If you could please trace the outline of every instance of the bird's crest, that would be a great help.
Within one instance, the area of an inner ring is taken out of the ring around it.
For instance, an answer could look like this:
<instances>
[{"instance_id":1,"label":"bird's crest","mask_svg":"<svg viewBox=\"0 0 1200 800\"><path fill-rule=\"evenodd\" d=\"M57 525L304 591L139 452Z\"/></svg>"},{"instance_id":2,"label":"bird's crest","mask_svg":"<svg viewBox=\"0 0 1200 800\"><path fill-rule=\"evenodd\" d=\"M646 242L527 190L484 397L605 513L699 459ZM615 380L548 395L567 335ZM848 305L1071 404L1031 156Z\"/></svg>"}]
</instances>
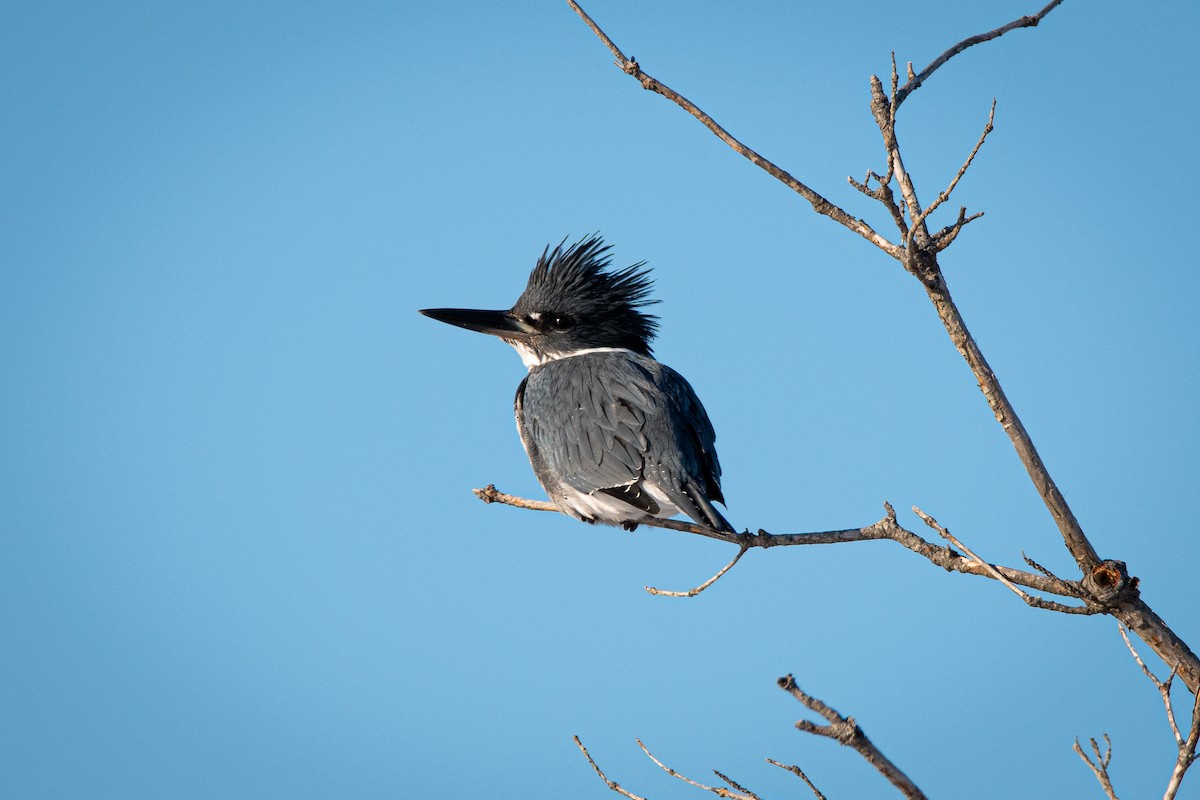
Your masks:
<instances>
[{"instance_id":1,"label":"bird's crest","mask_svg":"<svg viewBox=\"0 0 1200 800\"><path fill-rule=\"evenodd\" d=\"M649 298L653 282L644 261L616 270L609 269L611 263L610 248L598 234L592 234L566 247L566 239L551 250L548 245L530 275L527 287L512 309L513 315L560 315L576 326L575 336L593 346L618 347L651 356L650 342L657 332L657 318L639 309L659 301Z\"/></svg>"}]
</instances>

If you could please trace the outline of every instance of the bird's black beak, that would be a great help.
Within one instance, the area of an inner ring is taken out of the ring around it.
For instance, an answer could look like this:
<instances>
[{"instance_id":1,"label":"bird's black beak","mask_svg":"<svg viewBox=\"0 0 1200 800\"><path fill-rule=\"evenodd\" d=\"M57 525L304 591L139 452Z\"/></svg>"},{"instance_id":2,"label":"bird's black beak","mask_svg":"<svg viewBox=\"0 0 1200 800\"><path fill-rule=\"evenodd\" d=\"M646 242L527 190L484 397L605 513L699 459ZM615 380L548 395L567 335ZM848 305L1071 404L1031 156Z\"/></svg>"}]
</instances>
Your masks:
<instances>
[{"instance_id":1,"label":"bird's black beak","mask_svg":"<svg viewBox=\"0 0 1200 800\"><path fill-rule=\"evenodd\" d=\"M422 309L418 313L442 322L466 329L500 337L509 340L526 340L534 329L505 310L482 310L443 308L441 309Z\"/></svg>"}]
</instances>

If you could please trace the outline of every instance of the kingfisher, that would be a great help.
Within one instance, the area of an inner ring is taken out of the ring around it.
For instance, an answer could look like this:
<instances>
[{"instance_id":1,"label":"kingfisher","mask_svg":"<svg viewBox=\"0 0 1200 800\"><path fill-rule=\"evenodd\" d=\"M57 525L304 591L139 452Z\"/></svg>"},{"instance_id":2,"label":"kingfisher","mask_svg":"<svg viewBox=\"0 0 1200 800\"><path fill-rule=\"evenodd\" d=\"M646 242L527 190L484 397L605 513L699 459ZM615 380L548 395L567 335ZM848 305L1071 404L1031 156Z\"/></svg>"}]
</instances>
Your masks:
<instances>
[{"instance_id":1,"label":"kingfisher","mask_svg":"<svg viewBox=\"0 0 1200 800\"><path fill-rule=\"evenodd\" d=\"M644 261L619 269L611 269L610 245L594 234L566 247L566 239L552 249L548 244L532 270L525 290L509 310L424 309L419 312L432 319L500 338L515 348L528 371L515 393L516 426L534 472L553 504L563 513L585 522L618 525L631 532L645 516L666 518L682 514L701 525L723 532L736 532L713 503L723 503L714 427L693 388L678 372L654 359L650 344L658 329L657 318L641 309L658 301L650 299L652 280Z\"/></svg>"}]
</instances>

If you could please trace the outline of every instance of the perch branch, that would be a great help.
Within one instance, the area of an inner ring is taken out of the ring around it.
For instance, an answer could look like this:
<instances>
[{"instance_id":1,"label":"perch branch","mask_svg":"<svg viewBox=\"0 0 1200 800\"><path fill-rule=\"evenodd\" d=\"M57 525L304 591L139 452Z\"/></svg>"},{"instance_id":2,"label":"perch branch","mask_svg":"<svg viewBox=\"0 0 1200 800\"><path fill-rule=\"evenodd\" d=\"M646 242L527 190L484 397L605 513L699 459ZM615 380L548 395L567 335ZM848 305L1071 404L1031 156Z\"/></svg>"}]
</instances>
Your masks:
<instances>
[{"instance_id":1,"label":"perch branch","mask_svg":"<svg viewBox=\"0 0 1200 800\"><path fill-rule=\"evenodd\" d=\"M871 108L884 139L888 160L888 176L895 176L902 195L901 211L921 224L910 225L905 240L913 245L910 249L894 244L737 140L692 103L642 71L635 61L626 57L574 0L567 2L616 57L619 66L648 89L663 95L690 113L727 144L805 198L817 212L834 219L900 261L922 283L950 339L971 370L993 414L1010 439L1031 480L1058 527L1065 544L1083 574L1082 583L1120 621L1146 643L1167 663L1178 664L1178 673L1193 693L1200 692L1200 658L1137 594L1136 579L1128 578L1121 563L1101 560L1045 466L1032 441L970 332L953 300L936 258L978 214L969 216L961 209L957 222L930 237L911 178L904 167L895 131L895 114L902 101L953 56L971 46L990 40L1016 28L1034 26L1062 1L1053 0L1035 15L1023 17L992 31L962 40L917 74L908 69L909 81L901 88L893 56L891 91L887 96L878 77L871 79ZM891 537L850 531L841 541ZM973 560L964 559L970 567L950 566L946 568L976 574L979 567ZM729 540L727 536L701 530L692 531L704 535ZM1006 577L1021 585L1031 585L1005 572ZM750 537L750 546L771 546ZM801 542L782 540L770 544L796 544Z\"/></svg>"},{"instance_id":2,"label":"perch branch","mask_svg":"<svg viewBox=\"0 0 1200 800\"><path fill-rule=\"evenodd\" d=\"M911 61L908 66L908 82L894 94L896 108L914 91L918 88L939 68L953 57L970 47L999 37L1008 32L1020 28L1037 26L1043 17L1060 4L1063 0L1054 0L1034 15L1026 15L989 32L969 37L959 42L944 52L917 75L913 75Z\"/></svg>"},{"instance_id":3,"label":"perch branch","mask_svg":"<svg viewBox=\"0 0 1200 800\"><path fill-rule=\"evenodd\" d=\"M991 568L1013 583L1039 591L1066 597L1081 598L1085 596L1080 585L1050 575L1033 573L997 565L984 565L949 548L934 544L900 525L891 504L885 503L885 516L873 524L859 528L803 533L772 534L760 529L756 534L724 532L681 520L644 517L638 522L647 526L686 532L735 544L741 549L848 543L886 539L894 541L944 570L994 579ZM472 491L483 501L542 511L558 511L551 503L508 495L491 486ZM732 567L731 563L720 574Z\"/></svg>"},{"instance_id":4,"label":"perch branch","mask_svg":"<svg viewBox=\"0 0 1200 800\"><path fill-rule=\"evenodd\" d=\"M1197 747L1200 742L1200 693L1194 697L1191 721L1188 737L1179 744L1179 754L1166 791L1164 795L1164 800L1174 800L1182 783L1183 778L1190 766L1195 763Z\"/></svg>"},{"instance_id":5,"label":"perch branch","mask_svg":"<svg viewBox=\"0 0 1200 800\"><path fill-rule=\"evenodd\" d=\"M807 708L825 719L828 724L820 725L808 720L801 720L796 723L798 730L832 739L855 750L909 800L924 800L925 796L912 780L882 753L869 739L852 717L844 717L820 700L804 692L795 684L794 677L790 674L778 680L779 686L789 693Z\"/></svg>"}]
</instances>

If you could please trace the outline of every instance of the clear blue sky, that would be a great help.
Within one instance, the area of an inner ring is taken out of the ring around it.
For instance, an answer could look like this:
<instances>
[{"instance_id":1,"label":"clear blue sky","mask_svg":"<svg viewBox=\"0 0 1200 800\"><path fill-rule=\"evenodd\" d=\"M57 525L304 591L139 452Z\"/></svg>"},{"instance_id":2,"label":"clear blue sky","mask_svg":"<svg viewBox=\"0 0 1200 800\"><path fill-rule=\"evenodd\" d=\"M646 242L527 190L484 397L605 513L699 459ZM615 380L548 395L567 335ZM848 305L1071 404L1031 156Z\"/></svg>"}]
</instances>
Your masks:
<instances>
[{"instance_id":1,"label":"clear blue sky","mask_svg":"<svg viewBox=\"0 0 1200 800\"><path fill-rule=\"evenodd\" d=\"M660 530L623 531L476 502L469 489L487 484L539 497L513 425L510 400L524 369L509 347L417 316L421 306L509 306L545 243L601 230L622 264L646 259L655 270L662 330L656 353L690 379L715 421L733 524L784 532L867 525L890 499L913 530L919 504L988 559L1018 566L1021 551L1068 575L1072 567L1044 508L913 278L720 144L681 111L633 83L564 3L136 3L18 3L0 25L0 664L0 796L22 798L610 797L569 740L578 733L616 780L652 798L699 796L656 770L633 741L701 781L716 767L767 797L804 797L803 786L762 759L799 763L831 798L888 795L888 786L852 753L792 729L802 710L773 684L784 673L858 722L932 797L1096 797L1095 781L1069 748L1075 736L1113 736L1113 776L1121 796L1160 796L1174 753L1159 701L1106 618L1074 619L1031 610L993 582L944 573L889 542L754 552L704 596L688 601L649 597L641 586L691 587L731 557L730 546ZM1134 13L1127 3L1067 1L1041 25L960 55L902 108L900 137L924 198L939 192L973 144L996 97L997 128L955 199L985 213L942 259L958 303L1100 554L1127 560L1152 607L1197 647L1196 563L1198 333L1196 3L1168 1ZM889 51L921 67L953 42L1036 10L1043 1L943 2L590 4L588 9L629 54L785 168L883 230L886 221L845 183L883 165L867 104L868 76L887 70Z\"/></svg>"}]
</instances>

